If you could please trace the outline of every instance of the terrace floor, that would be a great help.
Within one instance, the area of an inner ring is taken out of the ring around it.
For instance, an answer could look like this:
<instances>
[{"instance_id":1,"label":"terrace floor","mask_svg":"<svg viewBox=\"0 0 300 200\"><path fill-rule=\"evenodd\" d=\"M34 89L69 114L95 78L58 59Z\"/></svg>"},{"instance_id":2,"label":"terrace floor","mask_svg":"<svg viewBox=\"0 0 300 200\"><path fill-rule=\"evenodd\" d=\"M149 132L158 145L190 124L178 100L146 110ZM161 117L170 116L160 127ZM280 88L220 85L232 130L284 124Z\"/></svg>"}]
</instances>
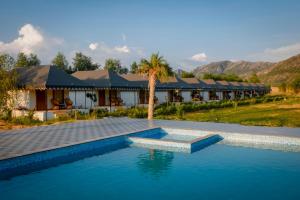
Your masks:
<instances>
[{"instance_id":1,"label":"terrace floor","mask_svg":"<svg viewBox=\"0 0 300 200\"><path fill-rule=\"evenodd\" d=\"M0 160L28 154L62 147L75 144L121 135L139 131L155 127L161 127L181 129L188 129L208 131L223 132L242 133L264 135L272 135L292 137L300 137L300 128L274 128L264 127L244 126L233 124L214 123L206 122L177 121L167 120L157 120L149 121L145 119L131 119L123 117L125 118L107 118L99 120L85 121L47 126L43 126L5 131L0 131Z\"/></svg>"}]
</instances>

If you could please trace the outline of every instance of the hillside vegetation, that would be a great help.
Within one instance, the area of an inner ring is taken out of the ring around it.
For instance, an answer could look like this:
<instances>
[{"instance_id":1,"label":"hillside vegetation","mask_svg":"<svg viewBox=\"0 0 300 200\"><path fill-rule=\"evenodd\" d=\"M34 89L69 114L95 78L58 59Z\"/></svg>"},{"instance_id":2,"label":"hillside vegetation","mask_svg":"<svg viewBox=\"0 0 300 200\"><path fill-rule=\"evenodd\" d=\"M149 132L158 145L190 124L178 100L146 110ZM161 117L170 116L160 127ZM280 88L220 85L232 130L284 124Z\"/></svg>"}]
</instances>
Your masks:
<instances>
[{"instance_id":1,"label":"hillside vegetation","mask_svg":"<svg viewBox=\"0 0 300 200\"><path fill-rule=\"evenodd\" d=\"M275 86L279 86L283 83L288 84L286 85L292 84L293 81L300 78L300 54L297 55L284 60L277 63L263 62L254 62L240 61L236 62L228 61L213 62L204 66L198 67L194 70L194 74L199 77L203 77L203 75L207 73L214 74L235 74L242 78L247 79L252 75L250 74L256 73L261 82Z\"/></svg>"},{"instance_id":2,"label":"hillside vegetation","mask_svg":"<svg viewBox=\"0 0 300 200\"><path fill-rule=\"evenodd\" d=\"M262 81L273 85L278 86L283 83L290 84L296 79L300 77L300 54L299 54L288 59L277 63L273 65L270 69L268 73L259 75Z\"/></svg>"}]
</instances>

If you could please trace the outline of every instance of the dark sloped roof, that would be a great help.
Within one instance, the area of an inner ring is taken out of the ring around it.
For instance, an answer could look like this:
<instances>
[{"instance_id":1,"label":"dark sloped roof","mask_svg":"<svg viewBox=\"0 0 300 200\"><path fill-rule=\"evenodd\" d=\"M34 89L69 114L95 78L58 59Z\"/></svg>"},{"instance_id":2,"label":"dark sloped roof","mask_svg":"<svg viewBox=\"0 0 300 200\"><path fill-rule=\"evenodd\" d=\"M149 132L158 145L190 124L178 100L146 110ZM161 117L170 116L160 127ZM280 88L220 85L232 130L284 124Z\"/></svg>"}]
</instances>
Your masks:
<instances>
[{"instance_id":1,"label":"dark sloped roof","mask_svg":"<svg viewBox=\"0 0 300 200\"><path fill-rule=\"evenodd\" d=\"M63 70L51 65L46 65L44 66L21 67L16 69L15 69L18 75L17 83L18 87L21 87L29 89L37 89L58 88L87 88L91 87L78 79L68 74L64 71Z\"/></svg>"},{"instance_id":2,"label":"dark sloped roof","mask_svg":"<svg viewBox=\"0 0 300 200\"><path fill-rule=\"evenodd\" d=\"M198 87L194 87L192 84L188 84L187 82L180 78L176 76L171 76L163 80L159 81L159 79L156 83L156 87L158 90L161 89L195 89ZM131 82L137 87L148 88L148 78L149 77L138 74L126 74L122 75L122 77Z\"/></svg>"},{"instance_id":3,"label":"dark sloped roof","mask_svg":"<svg viewBox=\"0 0 300 200\"><path fill-rule=\"evenodd\" d=\"M87 84L91 85L97 88L134 88L135 84L127 80L115 72L110 70L96 70L92 71L77 71L71 75L83 81Z\"/></svg>"},{"instance_id":4,"label":"dark sloped roof","mask_svg":"<svg viewBox=\"0 0 300 200\"><path fill-rule=\"evenodd\" d=\"M199 80L203 83L204 89L217 89L218 87L217 82L212 79L205 79L203 80Z\"/></svg>"},{"instance_id":5,"label":"dark sloped roof","mask_svg":"<svg viewBox=\"0 0 300 200\"><path fill-rule=\"evenodd\" d=\"M225 80L221 81L216 81L217 85L217 88L223 90L232 90L233 88L228 81L223 81Z\"/></svg>"},{"instance_id":6,"label":"dark sloped roof","mask_svg":"<svg viewBox=\"0 0 300 200\"><path fill-rule=\"evenodd\" d=\"M192 85L190 86L194 89L203 89L207 87L205 83L205 82L202 81L196 78L181 78L184 82L190 85Z\"/></svg>"},{"instance_id":7,"label":"dark sloped roof","mask_svg":"<svg viewBox=\"0 0 300 200\"><path fill-rule=\"evenodd\" d=\"M138 88L148 88L148 77L143 75L137 74L122 74L121 76L127 80L128 81L129 81Z\"/></svg>"},{"instance_id":8,"label":"dark sloped roof","mask_svg":"<svg viewBox=\"0 0 300 200\"><path fill-rule=\"evenodd\" d=\"M176 76L171 76L167 78L164 80L159 81L157 84L157 88L160 89L165 89L163 88L170 89L193 89L193 86L189 84L188 84L180 78L179 77L175 75Z\"/></svg>"}]
</instances>

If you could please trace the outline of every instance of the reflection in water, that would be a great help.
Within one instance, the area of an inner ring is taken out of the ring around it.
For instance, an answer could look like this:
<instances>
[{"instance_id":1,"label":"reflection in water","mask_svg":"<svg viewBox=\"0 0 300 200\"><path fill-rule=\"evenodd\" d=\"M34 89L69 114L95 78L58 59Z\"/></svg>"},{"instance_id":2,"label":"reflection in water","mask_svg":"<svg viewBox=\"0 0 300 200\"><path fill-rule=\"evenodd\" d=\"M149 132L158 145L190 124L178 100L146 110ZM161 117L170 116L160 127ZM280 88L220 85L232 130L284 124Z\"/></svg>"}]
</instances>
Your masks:
<instances>
[{"instance_id":1,"label":"reflection in water","mask_svg":"<svg viewBox=\"0 0 300 200\"><path fill-rule=\"evenodd\" d=\"M144 174L148 173L152 176L157 177L159 177L164 174L170 169L172 164L172 160L174 159L174 153L172 152L157 150L151 149L146 153L142 154L138 156L137 166Z\"/></svg>"}]
</instances>

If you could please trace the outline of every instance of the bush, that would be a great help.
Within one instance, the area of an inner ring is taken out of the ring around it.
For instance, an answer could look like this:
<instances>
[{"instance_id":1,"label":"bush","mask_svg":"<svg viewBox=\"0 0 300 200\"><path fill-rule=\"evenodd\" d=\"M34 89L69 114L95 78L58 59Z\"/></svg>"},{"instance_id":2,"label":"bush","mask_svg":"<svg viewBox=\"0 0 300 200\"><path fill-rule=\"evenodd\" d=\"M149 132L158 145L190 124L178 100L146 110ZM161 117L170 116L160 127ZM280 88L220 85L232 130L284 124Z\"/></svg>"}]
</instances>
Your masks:
<instances>
[{"instance_id":1,"label":"bush","mask_svg":"<svg viewBox=\"0 0 300 200\"><path fill-rule=\"evenodd\" d=\"M136 107L134 108L132 108L128 110L128 117L135 118L146 118L148 113L146 108L142 108Z\"/></svg>"},{"instance_id":2,"label":"bush","mask_svg":"<svg viewBox=\"0 0 300 200\"><path fill-rule=\"evenodd\" d=\"M83 112L77 110L73 110L68 113L70 118L72 118L80 120L87 119L87 114ZM63 118L65 116L62 116L62 120Z\"/></svg>"},{"instance_id":3,"label":"bush","mask_svg":"<svg viewBox=\"0 0 300 200\"><path fill-rule=\"evenodd\" d=\"M182 119L183 119L184 111L184 105L181 105L177 106L176 114L177 118Z\"/></svg>"},{"instance_id":4,"label":"bush","mask_svg":"<svg viewBox=\"0 0 300 200\"><path fill-rule=\"evenodd\" d=\"M165 106L161 106L156 108L154 114L157 115L166 115L175 114L177 109L176 110L176 106L175 104L171 104L167 106L165 103Z\"/></svg>"},{"instance_id":5,"label":"bush","mask_svg":"<svg viewBox=\"0 0 300 200\"><path fill-rule=\"evenodd\" d=\"M100 118L107 117L109 114L107 109L95 109L91 111L91 115L92 115L96 118Z\"/></svg>"},{"instance_id":6,"label":"bush","mask_svg":"<svg viewBox=\"0 0 300 200\"><path fill-rule=\"evenodd\" d=\"M11 120L12 118L12 110L8 109L4 109L0 114L0 119L5 120Z\"/></svg>"},{"instance_id":7,"label":"bush","mask_svg":"<svg viewBox=\"0 0 300 200\"><path fill-rule=\"evenodd\" d=\"M128 116L128 110L130 109L119 108L114 111L109 113L109 116L115 117L119 117Z\"/></svg>"},{"instance_id":8,"label":"bush","mask_svg":"<svg viewBox=\"0 0 300 200\"><path fill-rule=\"evenodd\" d=\"M35 119L31 119L30 117L26 116L22 117L13 118L11 121L13 124L26 125L31 125L41 123L40 121Z\"/></svg>"}]
</instances>

